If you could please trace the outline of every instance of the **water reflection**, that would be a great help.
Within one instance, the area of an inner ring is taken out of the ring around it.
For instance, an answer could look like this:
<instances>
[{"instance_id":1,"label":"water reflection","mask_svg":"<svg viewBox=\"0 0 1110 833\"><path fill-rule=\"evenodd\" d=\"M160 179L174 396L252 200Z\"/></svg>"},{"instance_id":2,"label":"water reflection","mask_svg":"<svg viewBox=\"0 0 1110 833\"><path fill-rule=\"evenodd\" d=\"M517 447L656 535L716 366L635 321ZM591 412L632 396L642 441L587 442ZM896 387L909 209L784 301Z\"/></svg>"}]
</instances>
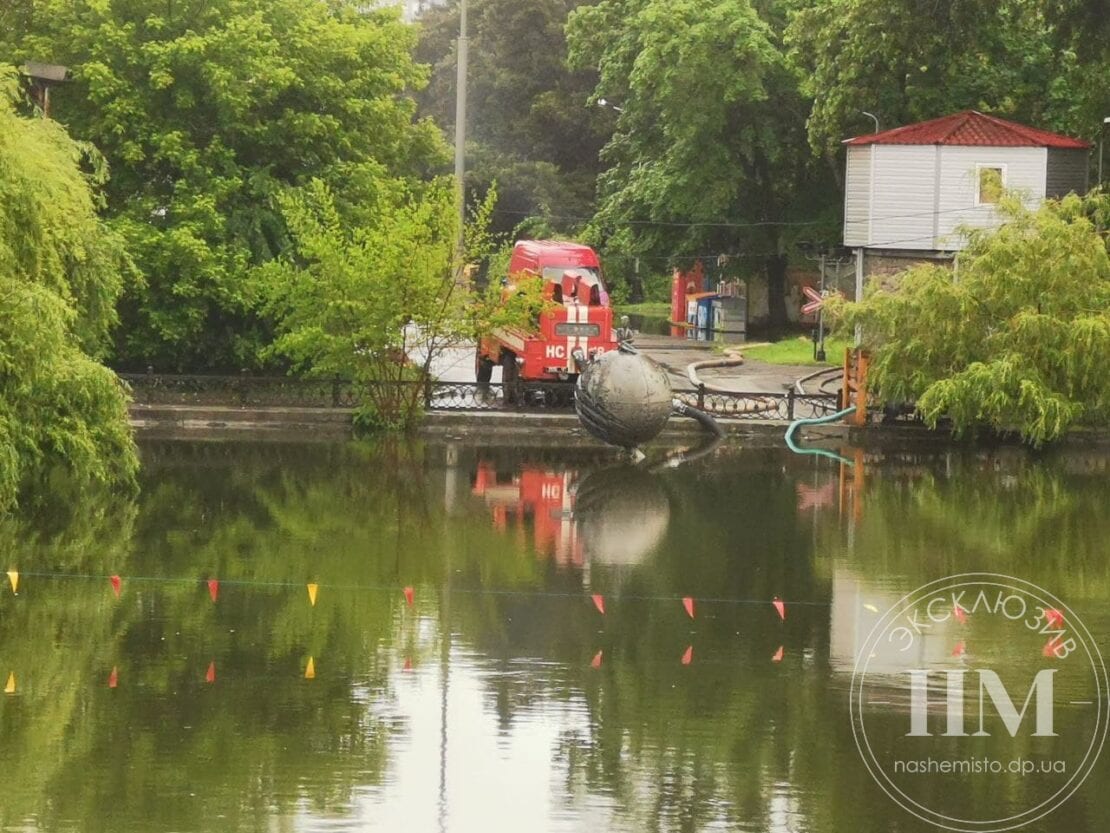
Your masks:
<instances>
[{"instance_id":1,"label":"water reflection","mask_svg":"<svg viewBox=\"0 0 1110 833\"><path fill-rule=\"evenodd\" d=\"M579 476L575 471L528 463L522 463L516 471L499 473L494 462L478 461L471 493L483 498L490 509L494 528L503 534L513 530L518 539L530 526L533 546L537 554L553 557L557 564L583 568L589 565L634 566L641 563L661 542L666 532L670 516L669 503L658 478L642 468L630 465L614 465Z\"/></svg>"},{"instance_id":2,"label":"water reflection","mask_svg":"<svg viewBox=\"0 0 1110 833\"><path fill-rule=\"evenodd\" d=\"M1021 453L856 455L852 470L767 449L727 448L676 469L617 465L604 452L482 451L461 445L412 447L163 444L146 445L143 491L137 499L71 494L63 481L31 516L0 522L0 541L22 576L19 596L0 595L0 674L17 673L18 691L0 699L0 742L7 782L0 798L0 828L42 830L410 829L415 830L925 830L881 793L859 761L847 717L846 678L871 617L913 586L953 572L994 569L1045 584L1079 610L1105 649L1110 630L1106 459L1088 453L1033 459ZM1088 787L1051 817L1051 829L1104 830L1110 798ZM950 662L950 635L940 635L928 663ZM776 595L788 599L785 623L768 603ZM123 575L123 594L116 601L105 576ZM212 575L222 580L215 605L204 582ZM317 605L307 603L306 582L320 584ZM683 610L683 596L698 599L695 620ZM589 602L594 592L607 599L604 617ZM953 811L976 798L953 794ZM1106 782L1105 760L1090 780ZM414 587L412 608L399 590ZM311 655L317 676L303 678Z\"/></svg>"}]
</instances>

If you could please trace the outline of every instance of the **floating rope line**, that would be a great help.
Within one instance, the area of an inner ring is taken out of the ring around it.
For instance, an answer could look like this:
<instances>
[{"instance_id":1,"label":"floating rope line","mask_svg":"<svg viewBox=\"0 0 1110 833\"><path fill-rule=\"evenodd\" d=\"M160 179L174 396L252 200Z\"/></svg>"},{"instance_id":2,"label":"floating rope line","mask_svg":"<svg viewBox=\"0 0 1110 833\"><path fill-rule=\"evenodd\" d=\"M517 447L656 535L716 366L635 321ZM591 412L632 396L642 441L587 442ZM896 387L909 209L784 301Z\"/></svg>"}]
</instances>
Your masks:
<instances>
[{"instance_id":1,"label":"floating rope line","mask_svg":"<svg viewBox=\"0 0 1110 833\"><path fill-rule=\"evenodd\" d=\"M206 577L182 577L30 571L10 570L9 575L13 593L17 592L20 579L108 581L117 596L122 593L124 583L137 582L150 584L193 585L206 588L215 604L220 587L252 587L276 589L307 588L310 605L315 606L317 595L322 591L348 591L402 593L409 606L413 604L415 591L413 586L352 583L332 584L320 582L271 581ZM792 606L830 607L832 602L801 599L760 598L678 595L651 595L615 593L608 598L619 601L680 603L693 619L694 603L728 605L772 605L779 611L779 603ZM458 594L502 596L517 596L525 598L576 598L585 600L602 599L601 606L594 602L603 616L606 594L584 591L529 590L512 588L469 587L439 585L432 587L424 586L425 590Z\"/></svg>"}]
</instances>

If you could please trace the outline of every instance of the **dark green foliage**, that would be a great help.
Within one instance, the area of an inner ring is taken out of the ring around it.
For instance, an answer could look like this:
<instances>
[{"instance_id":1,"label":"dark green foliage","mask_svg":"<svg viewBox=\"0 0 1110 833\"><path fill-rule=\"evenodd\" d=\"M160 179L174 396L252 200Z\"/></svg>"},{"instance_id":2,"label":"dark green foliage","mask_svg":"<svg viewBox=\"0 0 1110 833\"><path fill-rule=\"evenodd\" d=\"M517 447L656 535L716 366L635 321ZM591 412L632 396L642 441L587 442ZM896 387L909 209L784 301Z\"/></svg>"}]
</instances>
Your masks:
<instances>
[{"instance_id":1,"label":"dark green foliage","mask_svg":"<svg viewBox=\"0 0 1110 833\"><path fill-rule=\"evenodd\" d=\"M988 4L971 0L814 0L799 3L787 34L794 60L805 70L803 89L815 102L808 122L811 145L821 153L835 150L843 138L872 131L872 123L861 111L874 112L885 129L966 109L976 109L1081 136L1094 136L1110 102L1105 81L1107 53L1104 4L1082 0L1002 0Z\"/></svg>"},{"instance_id":2,"label":"dark green foliage","mask_svg":"<svg viewBox=\"0 0 1110 833\"><path fill-rule=\"evenodd\" d=\"M249 268L274 256L286 243L285 227L273 198L284 188L317 177L333 184L337 202L356 218L374 212L386 178L417 178L444 159L439 132L429 123L415 123L411 92L423 85L426 73L411 60L416 30L400 21L395 10L364 11L364 4L294 0L176 0L172 3L125 0L101 3L21 0L5 15L16 27L0 26L0 50L12 60L45 59L71 66L73 81L54 92L54 114L76 136L93 142L109 161L113 175L106 192L111 226L124 238L147 283L141 291L128 292L123 304L117 356L123 363L152 363L161 368L255 367L270 333L255 314L246 276Z\"/></svg>"},{"instance_id":3,"label":"dark green foliage","mask_svg":"<svg viewBox=\"0 0 1110 833\"><path fill-rule=\"evenodd\" d=\"M565 23L569 12L580 4L572 0L470 0L468 17L470 33L468 100L467 186L471 194L483 194L494 179L501 199L494 215L494 231L509 233L523 223L520 235L575 234L593 214L595 179L602 167L597 156L613 124L613 113L599 109L588 100L597 77L592 68L571 71L566 65ZM422 108L451 134L455 122L456 58L455 42L460 30L457 3L428 11L421 21L422 33L416 58L432 65L432 80L421 98Z\"/></svg>"},{"instance_id":4,"label":"dark green foliage","mask_svg":"<svg viewBox=\"0 0 1110 833\"><path fill-rule=\"evenodd\" d=\"M799 89L800 80L781 47L787 4L755 4L745 0L605 0L597 5L577 10L568 26L572 65L599 68L600 80L594 95L622 103L614 135L602 154L610 167L599 179L600 209L594 223L601 234L614 236L621 250L651 258L727 253L739 255L746 270L760 269L768 282L772 325L785 322L785 272L794 222L815 220L840 201L828 169L805 151L805 119L810 105Z\"/></svg>"}]
</instances>

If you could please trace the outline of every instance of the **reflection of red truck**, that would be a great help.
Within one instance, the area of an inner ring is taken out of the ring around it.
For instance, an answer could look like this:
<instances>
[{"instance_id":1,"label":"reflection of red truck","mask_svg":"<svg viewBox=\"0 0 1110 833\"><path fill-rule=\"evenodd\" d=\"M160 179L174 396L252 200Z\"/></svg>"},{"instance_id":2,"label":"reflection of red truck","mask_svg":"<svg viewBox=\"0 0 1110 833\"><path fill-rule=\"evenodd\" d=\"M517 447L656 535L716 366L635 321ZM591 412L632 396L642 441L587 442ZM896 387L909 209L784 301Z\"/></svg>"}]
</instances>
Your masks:
<instances>
[{"instance_id":1,"label":"reflection of red truck","mask_svg":"<svg viewBox=\"0 0 1110 833\"><path fill-rule=\"evenodd\" d=\"M474 495L483 497L491 509L494 526L500 532L508 531L510 522L522 536L526 523L531 521L537 555L553 555L557 563L583 566L583 551L577 524L573 517L574 500L573 489L573 475L569 472L557 472L527 465L523 466L520 472L506 477L499 477L496 467L489 462L479 462L472 489Z\"/></svg>"},{"instance_id":2,"label":"reflection of red truck","mask_svg":"<svg viewBox=\"0 0 1110 833\"><path fill-rule=\"evenodd\" d=\"M522 398L526 384L530 382L575 382L580 367L596 355L617 348L617 340L612 328L612 312L602 279L598 256L589 246L556 241L522 241L515 244L509 267L509 292L515 279L524 274L542 279L544 298L552 302L531 329L499 329L480 339L476 359L478 384L489 385L493 367L501 366L506 401L514 403Z\"/></svg>"}]
</instances>

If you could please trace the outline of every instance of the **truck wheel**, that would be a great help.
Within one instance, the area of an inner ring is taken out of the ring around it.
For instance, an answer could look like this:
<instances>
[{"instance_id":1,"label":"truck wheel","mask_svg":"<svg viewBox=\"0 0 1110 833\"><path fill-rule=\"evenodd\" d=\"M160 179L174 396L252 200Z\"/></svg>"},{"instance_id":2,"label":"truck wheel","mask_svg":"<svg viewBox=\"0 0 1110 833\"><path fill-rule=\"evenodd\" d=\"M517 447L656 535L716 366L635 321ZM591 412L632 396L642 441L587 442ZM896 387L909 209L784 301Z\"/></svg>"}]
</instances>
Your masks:
<instances>
[{"instance_id":1,"label":"truck wheel","mask_svg":"<svg viewBox=\"0 0 1110 833\"><path fill-rule=\"evenodd\" d=\"M503 351L501 359L502 371L502 382L504 394L504 400L506 404L515 405L520 403L522 398L522 384L519 377L519 368L516 362L516 356L508 351Z\"/></svg>"},{"instance_id":2,"label":"truck wheel","mask_svg":"<svg viewBox=\"0 0 1110 833\"><path fill-rule=\"evenodd\" d=\"M479 389L485 392L488 388L490 384L494 367L494 362L480 353L476 353L475 366L476 378Z\"/></svg>"}]
</instances>

